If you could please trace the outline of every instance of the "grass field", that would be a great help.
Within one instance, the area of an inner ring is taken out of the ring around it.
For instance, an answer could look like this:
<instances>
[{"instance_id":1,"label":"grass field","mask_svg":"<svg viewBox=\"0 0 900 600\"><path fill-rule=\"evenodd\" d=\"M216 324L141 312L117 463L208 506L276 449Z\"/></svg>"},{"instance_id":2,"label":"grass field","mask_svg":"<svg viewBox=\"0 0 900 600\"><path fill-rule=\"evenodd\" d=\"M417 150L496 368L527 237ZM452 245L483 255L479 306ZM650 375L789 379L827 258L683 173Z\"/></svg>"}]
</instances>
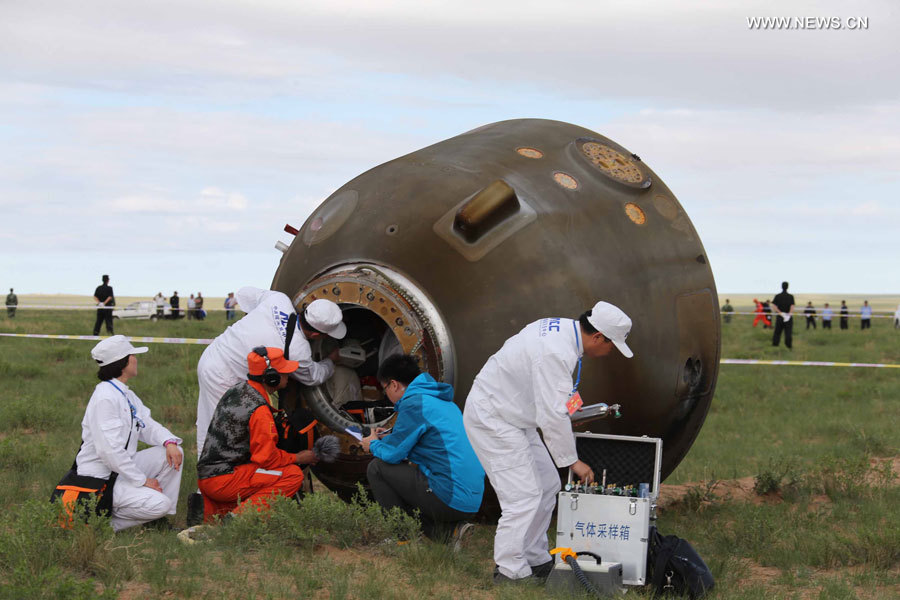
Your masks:
<instances>
[{"instance_id":1,"label":"grass field","mask_svg":"<svg viewBox=\"0 0 900 600\"><path fill-rule=\"evenodd\" d=\"M151 596L182 598L543 598L544 589L491 587L492 526L479 526L461 554L423 540L400 546L378 542L401 533L410 524L379 517L371 506L342 504L327 493L314 493L303 507L280 503L266 521L251 515L232 522L205 544L184 547L172 534L134 529L114 535L100 523L68 532L52 526L56 517L46 499L61 474L67 469L79 444L80 420L96 380L89 352L93 342L0 338L0 500L6 508L0 515L0 598L141 598ZM707 561L718 581L713 598L894 599L900 597L900 491L896 478L900 461L900 369L879 369L725 365L720 370L717 392L708 419L694 446L662 491L659 528L689 540ZM751 317L737 317L723 328L723 357L900 363L900 334L885 319L875 319L873 329L861 332L855 319L848 331L805 330L798 319L793 351L770 346L771 330L750 327ZM193 449L196 396L196 364L203 346L156 344L140 360L140 372L132 387L153 410L154 417L186 440L185 449ZM89 335L93 312L20 310L15 320L0 318L0 332ZM127 335L210 338L225 328L221 312L204 321L116 322L116 332ZM186 496L193 488L195 457L188 455L176 523L183 526Z\"/></svg>"}]
</instances>

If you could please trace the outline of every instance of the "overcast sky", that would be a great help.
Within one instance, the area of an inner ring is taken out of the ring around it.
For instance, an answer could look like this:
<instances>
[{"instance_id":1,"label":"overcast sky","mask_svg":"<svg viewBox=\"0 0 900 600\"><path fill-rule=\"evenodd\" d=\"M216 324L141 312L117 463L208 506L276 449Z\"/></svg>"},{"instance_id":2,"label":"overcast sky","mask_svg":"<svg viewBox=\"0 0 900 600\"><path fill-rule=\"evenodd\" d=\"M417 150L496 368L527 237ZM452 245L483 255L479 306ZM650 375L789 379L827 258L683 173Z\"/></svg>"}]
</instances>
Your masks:
<instances>
[{"instance_id":1,"label":"overcast sky","mask_svg":"<svg viewBox=\"0 0 900 600\"><path fill-rule=\"evenodd\" d=\"M366 1L186 0L163 2L0 0L0 285L25 293L90 293L107 272L119 296L198 291L217 297L246 284L269 287L278 262L275 241L291 242L282 225L300 225L321 201L352 177L379 164L486 123L524 117L558 119L593 129L637 153L672 189L690 216L707 250L720 293L776 292L782 278L797 292L900 293L900 3L894 1L844 2L568 1ZM747 24L750 17L839 18L843 29L753 30ZM855 28L851 19L867 19L868 29Z\"/></svg>"}]
</instances>

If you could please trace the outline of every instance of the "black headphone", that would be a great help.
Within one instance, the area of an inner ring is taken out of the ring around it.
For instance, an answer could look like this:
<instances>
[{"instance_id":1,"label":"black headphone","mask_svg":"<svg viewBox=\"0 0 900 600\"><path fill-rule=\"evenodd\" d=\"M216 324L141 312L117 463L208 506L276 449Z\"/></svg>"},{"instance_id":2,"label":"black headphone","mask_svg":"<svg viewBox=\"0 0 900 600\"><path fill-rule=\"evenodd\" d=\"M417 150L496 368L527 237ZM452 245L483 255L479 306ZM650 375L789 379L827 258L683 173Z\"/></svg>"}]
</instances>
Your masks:
<instances>
[{"instance_id":1,"label":"black headphone","mask_svg":"<svg viewBox=\"0 0 900 600\"><path fill-rule=\"evenodd\" d=\"M266 347L261 346L255 348L251 351L264 358L266 362L266 368L262 374L263 375L252 375L248 373L248 377L250 380L262 383L270 387L277 388L281 381L281 374L276 369L272 367L268 356Z\"/></svg>"}]
</instances>

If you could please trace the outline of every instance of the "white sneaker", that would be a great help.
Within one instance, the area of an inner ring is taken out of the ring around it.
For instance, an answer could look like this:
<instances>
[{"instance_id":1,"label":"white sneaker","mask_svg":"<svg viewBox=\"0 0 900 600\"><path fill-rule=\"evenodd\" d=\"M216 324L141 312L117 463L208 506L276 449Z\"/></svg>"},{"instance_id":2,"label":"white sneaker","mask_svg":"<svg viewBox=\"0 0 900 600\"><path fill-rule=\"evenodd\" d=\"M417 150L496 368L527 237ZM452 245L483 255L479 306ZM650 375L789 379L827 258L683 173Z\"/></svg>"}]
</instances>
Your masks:
<instances>
[{"instance_id":1,"label":"white sneaker","mask_svg":"<svg viewBox=\"0 0 900 600\"><path fill-rule=\"evenodd\" d=\"M464 540L474 532L475 524L466 521L458 524L455 528L450 541L452 550L455 552L459 552L461 550Z\"/></svg>"}]
</instances>

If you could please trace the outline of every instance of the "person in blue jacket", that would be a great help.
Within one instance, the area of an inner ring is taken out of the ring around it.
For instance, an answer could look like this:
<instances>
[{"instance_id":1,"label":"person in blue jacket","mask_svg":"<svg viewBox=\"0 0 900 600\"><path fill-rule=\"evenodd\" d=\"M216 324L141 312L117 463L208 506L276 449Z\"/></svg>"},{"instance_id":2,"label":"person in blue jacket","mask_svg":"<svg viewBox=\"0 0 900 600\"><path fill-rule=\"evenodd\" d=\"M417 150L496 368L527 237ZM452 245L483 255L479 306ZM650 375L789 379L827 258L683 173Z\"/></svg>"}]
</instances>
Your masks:
<instances>
[{"instance_id":1,"label":"person in blue jacket","mask_svg":"<svg viewBox=\"0 0 900 600\"><path fill-rule=\"evenodd\" d=\"M478 512L482 501L485 474L466 436L461 412L453 401L452 385L438 382L428 373L422 373L415 358L409 355L392 355L380 365L377 376L386 396L395 406L397 417L392 431L377 427L374 433L362 440L363 448L374 456L367 469L368 481L376 501L386 510L396 506L411 514L418 509L424 535L443 542L452 532L456 537L469 528L463 523Z\"/></svg>"}]
</instances>

